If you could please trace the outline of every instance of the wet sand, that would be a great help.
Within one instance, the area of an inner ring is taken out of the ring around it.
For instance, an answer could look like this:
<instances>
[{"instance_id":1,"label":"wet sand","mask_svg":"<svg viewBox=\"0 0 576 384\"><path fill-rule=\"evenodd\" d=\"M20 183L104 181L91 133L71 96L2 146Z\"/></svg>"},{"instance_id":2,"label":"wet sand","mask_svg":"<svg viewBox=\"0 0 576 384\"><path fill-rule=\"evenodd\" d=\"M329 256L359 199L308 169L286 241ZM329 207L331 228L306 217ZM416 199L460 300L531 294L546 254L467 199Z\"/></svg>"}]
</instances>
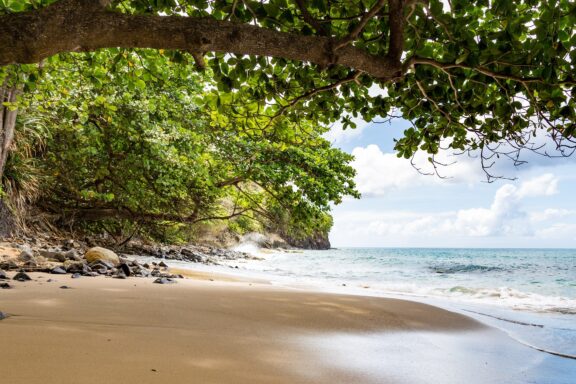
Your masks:
<instances>
[{"instance_id":1,"label":"wet sand","mask_svg":"<svg viewBox=\"0 0 576 384\"><path fill-rule=\"evenodd\" d=\"M174 285L153 284L151 279L132 278L125 280L100 277L72 279L68 276L32 274L34 281L22 283L9 281L15 289L0 290L0 310L12 316L0 322L0 376L2 382L15 384L154 383L252 384L337 383L521 383L532 377L544 357L528 351L499 331L486 327L467 317L427 305L403 300L311 292L278 288L252 281L233 281L213 274L206 280L181 279ZM71 289L60 289L65 284Z\"/></svg>"}]
</instances>

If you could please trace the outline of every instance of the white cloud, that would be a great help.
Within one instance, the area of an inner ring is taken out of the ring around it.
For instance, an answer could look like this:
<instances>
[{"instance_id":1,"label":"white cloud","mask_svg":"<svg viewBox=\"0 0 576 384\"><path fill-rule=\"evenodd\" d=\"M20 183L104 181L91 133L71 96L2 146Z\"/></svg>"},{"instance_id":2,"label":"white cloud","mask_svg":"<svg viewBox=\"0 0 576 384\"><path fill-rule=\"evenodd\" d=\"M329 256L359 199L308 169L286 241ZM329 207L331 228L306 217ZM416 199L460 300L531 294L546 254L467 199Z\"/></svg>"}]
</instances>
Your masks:
<instances>
[{"instance_id":1,"label":"white cloud","mask_svg":"<svg viewBox=\"0 0 576 384\"><path fill-rule=\"evenodd\" d=\"M415 167L419 168L424 173L432 173L431 166L427 159L428 155L423 153L418 153L414 159L414 167L408 159L397 157L395 153L383 153L377 145L372 144L365 147L356 147L352 152L355 158L351 165L357 170L356 183L359 191L366 197L385 195L392 190L407 188L428 184L466 183L472 184L483 180L484 175L476 160L465 156L456 157L446 153L441 153L437 156L437 160L443 163L452 165L442 167L441 175L445 180L435 175L426 175L419 172Z\"/></svg>"},{"instance_id":2,"label":"white cloud","mask_svg":"<svg viewBox=\"0 0 576 384\"><path fill-rule=\"evenodd\" d=\"M576 216L576 210L559 209L550 208L543 211L535 212L530 213L530 222L542 222L551 220L555 220L570 216Z\"/></svg>"},{"instance_id":3,"label":"white cloud","mask_svg":"<svg viewBox=\"0 0 576 384\"><path fill-rule=\"evenodd\" d=\"M565 216L573 212L567 210L549 209L539 213L530 213L525 211L521 201L527 197L549 196L557 192L558 179L552 174L546 174L526 181L517 186L510 184L505 184L496 191L490 207L478 207L438 213L439 214L421 214L417 212L395 211L397 212L352 214L336 216L335 228L337 232L346 233L350 235L366 233L370 235L385 238L406 237L431 238L440 236L445 237L461 236L466 237L493 237L510 236L531 237L539 235L545 235L549 237L552 233L564 233L569 230L565 228L556 228L562 224L557 222L548 232L541 228L535 229L535 224L542 221L544 217L548 219ZM399 175L397 181L400 185L405 180ZM373 191L379 191L375 186Z\"/></svg>"},{"instance_id":4,"label":"white cloud","mask_svg":"<svg viewBox=\"0 0 576 384\"><path fill-rule=\"evenodd\" d=\"M528 197L549 196L557 193L557 188L558 180L552 173L547 173L529 180L523 183L517 193L521 197Z\"/></svg>"}]
</instances>

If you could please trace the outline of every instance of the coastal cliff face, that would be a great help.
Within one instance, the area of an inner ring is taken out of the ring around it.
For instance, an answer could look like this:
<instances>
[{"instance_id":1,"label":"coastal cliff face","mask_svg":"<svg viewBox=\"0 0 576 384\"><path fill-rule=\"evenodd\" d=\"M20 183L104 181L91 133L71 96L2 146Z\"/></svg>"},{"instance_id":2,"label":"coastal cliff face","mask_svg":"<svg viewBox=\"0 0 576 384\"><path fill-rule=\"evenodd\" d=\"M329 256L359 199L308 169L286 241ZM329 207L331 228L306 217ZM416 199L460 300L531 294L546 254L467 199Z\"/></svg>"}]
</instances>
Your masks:
<instances>
[{"instance_id":1,"label":"coastal cliff face","mask_svg":"<svg viewBox=\"0 0 576 384\"><path fill-rule=\"evenodd\" d=\"M293 239L289 238L285 239L287 243L291 246L298 248L316 250L326 250L332 248L327 234L319 233L315 234L310 236L302 239Z\"/></svg>"}]
</instances>

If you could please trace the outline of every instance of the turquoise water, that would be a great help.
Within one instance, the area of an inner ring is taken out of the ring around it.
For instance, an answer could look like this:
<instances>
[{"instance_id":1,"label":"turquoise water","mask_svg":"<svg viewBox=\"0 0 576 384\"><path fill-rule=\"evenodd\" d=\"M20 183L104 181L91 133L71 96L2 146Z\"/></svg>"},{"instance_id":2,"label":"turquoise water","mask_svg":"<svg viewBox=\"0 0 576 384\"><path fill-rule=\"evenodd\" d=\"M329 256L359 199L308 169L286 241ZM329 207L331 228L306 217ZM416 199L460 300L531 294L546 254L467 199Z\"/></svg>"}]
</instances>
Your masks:
<instances>
[{"instance_id":1,"label":"turquoise water","mask_svg":"<svg viewBox=\"0 0 576 384\"><path fill-rule=\"evenodd\" d=\"M564 249L463 249L350 248L325 251L306 251L298 253L275 253L262 255L264 260L248 262L239 266L252 273L273 276L281 282L311 285L345 292L387 296L401 296L442 306L461 312L504 330L522 342L546 350L576 356L576 250Z\"/></svg>"}]
</instances>

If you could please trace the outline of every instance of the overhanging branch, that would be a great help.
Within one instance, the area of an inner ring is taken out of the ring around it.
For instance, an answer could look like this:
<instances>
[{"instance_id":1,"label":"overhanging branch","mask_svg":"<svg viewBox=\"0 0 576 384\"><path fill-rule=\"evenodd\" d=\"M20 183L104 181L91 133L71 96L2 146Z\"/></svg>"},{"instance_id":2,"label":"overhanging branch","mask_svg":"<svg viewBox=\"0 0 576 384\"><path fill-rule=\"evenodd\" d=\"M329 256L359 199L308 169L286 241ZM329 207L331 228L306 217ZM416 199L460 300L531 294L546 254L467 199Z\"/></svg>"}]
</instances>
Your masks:
<instances>
[{"instance_id":1,"label":"overhanging branch","mask_svg":"<svg viewBox=\"0 0 576 384\"><path fill-rule=\"evenodd\" d=\"M322 36L307 36L279 31L231 21L179 16L131 15L110 11L100 6L99 2L88 0L61 0L43 9L0 16L0 65L38 62L44 58L63 52L81 52L113 47L130 48L172 49L193 52L216 52L275 57L323 65L338 64L364 72L376 78L390 78L397 74L401 68L399 60L372 55L361 49L348 45L338 50L338 55L333 55L328 47L333 47L339 42L334 38Z\"/></svg>"}]
</instances>

